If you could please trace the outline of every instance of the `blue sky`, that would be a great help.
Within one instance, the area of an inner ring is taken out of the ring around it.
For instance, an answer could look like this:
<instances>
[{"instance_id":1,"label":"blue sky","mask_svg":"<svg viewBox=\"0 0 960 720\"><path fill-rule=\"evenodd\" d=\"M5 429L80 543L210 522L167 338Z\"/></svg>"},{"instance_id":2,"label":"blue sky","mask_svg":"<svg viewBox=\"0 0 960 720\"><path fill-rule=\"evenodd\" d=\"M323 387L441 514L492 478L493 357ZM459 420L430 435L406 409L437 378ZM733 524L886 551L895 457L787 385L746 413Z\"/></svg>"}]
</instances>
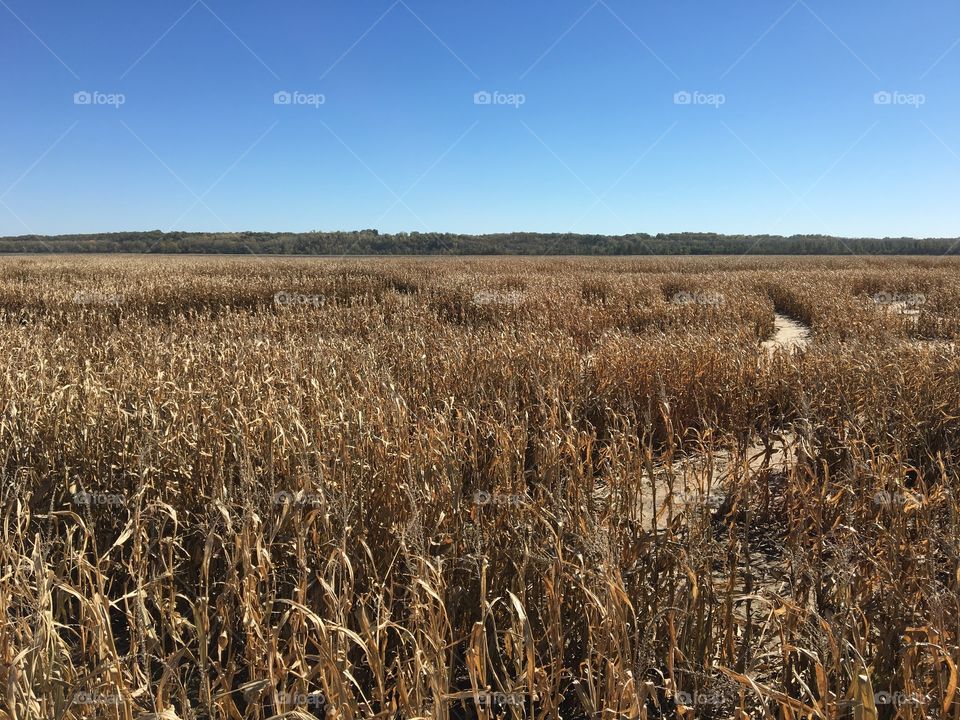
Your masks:
<instances>
[{"instance_id":1,"label":"blue sky","mask_svg":"<svg viewBox=\"0 0 960 720\"><path fill-rule=\"evenodd\" d=\"M603 233L705 231L732 233L824 233L852 236L960 236L960 5L954 0L754 0L717 3L700 0L495 0L474 4L455 0L167 0L161 3L0 0L0 235L138 230L334 230L493 232L516 230Z\"/></svg>"}]
</instances>

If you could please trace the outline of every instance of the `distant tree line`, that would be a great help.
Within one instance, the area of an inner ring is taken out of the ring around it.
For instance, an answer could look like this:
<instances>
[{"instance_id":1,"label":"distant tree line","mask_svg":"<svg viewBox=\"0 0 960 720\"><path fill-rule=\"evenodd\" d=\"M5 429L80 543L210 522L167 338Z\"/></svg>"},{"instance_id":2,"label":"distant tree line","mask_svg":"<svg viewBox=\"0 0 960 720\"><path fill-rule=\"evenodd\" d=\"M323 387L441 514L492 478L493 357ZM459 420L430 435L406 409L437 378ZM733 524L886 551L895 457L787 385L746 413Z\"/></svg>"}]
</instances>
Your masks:
<instances>
[{"instance_id":1,"label":"distant tree line","mask_svg":"<svg viewBox=\"0 0 960 720\"><path fill-rule=\"evenodd\" d=\"M870 238L842 238L820 235L725 235L710 233L633 234L617 236L563 233L528 233L524 232L478 235L443 233L412 233L381 234L376 230L292 233L247 232L227 233L185 232L163 232L158 231L46 236L30 235L0 238L0 253L90 253L344 255L713 255L721 254L786 255L939 255L960 253L960 239Z\"/></svg>"}]
</instances>

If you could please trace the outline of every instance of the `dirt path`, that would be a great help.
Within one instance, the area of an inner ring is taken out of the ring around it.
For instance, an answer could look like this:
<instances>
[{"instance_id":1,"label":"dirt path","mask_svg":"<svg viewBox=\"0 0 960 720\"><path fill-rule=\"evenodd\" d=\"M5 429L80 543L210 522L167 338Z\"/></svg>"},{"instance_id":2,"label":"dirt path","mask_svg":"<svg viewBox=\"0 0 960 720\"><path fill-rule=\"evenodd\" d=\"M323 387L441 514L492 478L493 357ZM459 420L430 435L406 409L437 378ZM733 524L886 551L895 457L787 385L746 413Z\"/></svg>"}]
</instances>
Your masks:
<instances>
[{"instance_id":1,"label":"dirt path","mask_svg":"<svg viewBox=\"0 0 960 720\"><path fill-rule=\"evenodd\" d=\"M787 473L791 465L796 462L798 438L789 432L776 436L772 453L767 455L762 444L757 441L748 449L744 458L735 460L730 450L718 448L712 454L712 462L704 455L693 454L680 459L670 469L658 464L655 469L654 478L644 477L640 494L642 523L646 526L654 525L659 531L667 525L669 516L681 513L690 506L706 504L717 508L725 498L731 476L741 473L753 474L759 472ZM809 346L813 338L810 327L784 314L776 313L774 334L760 345L771 356L781 350L788 354L792 354ZM956 343L939 340L911 340L913 345L930 350L955 349ZM657 519L653 522L653 507L657 508Z\"/></svg>"},{"instance_id":2,"label":"dirt path","mask_svg":"<svg viewBox=\"0 0 960 720\"><path fill-rule=\"evenodd\" d=\"M809 327L783 314L775 313L775 329L773 337L763 342L762 346L769 354L773 354L777 349L782 349L790 353L805 348L811 341L811 332Z\"/></svg>"},{"instance_id":3,"label":"dirt path","mask_svg":"<svg viewBox=\"0 0 960 720\"><path fill-rule=\"evenodd\" d=\"M745 473L750 475L765 471L786 473L795 460L797 438L789 433L777 436L773 443L772 451L768 456L762 443L756 442L747 449L744 456L737 461L730 449L722 448L712 452L712 463L706 455L693 454L679 459L671 468L656 465L653 481L648 477L643 477L640 498L642 505L641 518L644 526L649 527L653 519L654 491L656 495L657 518L656 525L659 530L668 525L668 503L672 505L672 515L676 515L688 507L706 505L717 509L726 497L733 476ZM672 498L670 490L671 485L673 489Z\"/></svg>"},{"instance_id":4,"label":"dirt path","mask_svg":"<svg viewBox=\"0 0 960 720\"><path fill-rule=\"evenodd\" d=\"M669 515L681 512L689 506L706 504L712 507L719 507L726 495L728 481L733 474L742 472L753 473L766 469L777 472L786 472L791 459L795 438L789 434L778 438L772 454L767 457L759 441L747 449L746 457L739 461L735 460L729 449L715 449L710 463L705 455L690 455L680 460L670 469L658 465L652 478L644 478L640 494L642 506L641 515L644 525L653 523L653 507L657 508L656 528L661 529L667 524ZM791 354L808 346L811 341L811 331L808 326L781 313L775 313L775 329L772 337L762 343L762 347L771 356L779 350ZM672 498L669 487L673 487Z\"/></svg>"},{"instance_id":5,"label":"dirt path","mask_svg":"<svg viewBox=\"0 0 960 720\"><path fill-rule=\"evenodd\" d=\"M899 317L904 319L915 328L919 325L920 315L920 309L916 304L901 300L888 303L881 306L883 312L887 315ZM902 342L927 351L934 352L944 351L955 352L957 348L957 344L954 340L940 339L906 338Z\"/></svg>"}]
</instances>

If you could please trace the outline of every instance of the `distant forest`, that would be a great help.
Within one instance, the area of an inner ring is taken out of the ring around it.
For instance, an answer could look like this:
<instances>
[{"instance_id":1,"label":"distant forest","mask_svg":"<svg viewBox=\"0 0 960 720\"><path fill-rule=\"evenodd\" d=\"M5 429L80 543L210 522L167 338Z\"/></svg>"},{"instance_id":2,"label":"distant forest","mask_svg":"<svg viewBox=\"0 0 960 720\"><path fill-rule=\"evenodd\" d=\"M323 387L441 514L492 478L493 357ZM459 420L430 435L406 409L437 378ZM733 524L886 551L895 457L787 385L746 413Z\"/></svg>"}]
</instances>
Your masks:
<instances>
[{"instance_id":1,"label":"distant forest","mask_svg":"<svg viewBox=\"0 0 960 720\"><path fill-rule=\"evenodd\" d=\"M381 234L376 230L340 232L275 233L261 232L217 233L156 231L47 236L30 235L0 238L0 253L112 253L370 255L713 255L721 254L862 255L939 255L960 253L960 239L868 238L841 238L818 235L773 236L725 235L709 233L634 234L618 236L578 234L514 233L471 235L444 233L412 233Z\"/></svg>"}]
</instances>

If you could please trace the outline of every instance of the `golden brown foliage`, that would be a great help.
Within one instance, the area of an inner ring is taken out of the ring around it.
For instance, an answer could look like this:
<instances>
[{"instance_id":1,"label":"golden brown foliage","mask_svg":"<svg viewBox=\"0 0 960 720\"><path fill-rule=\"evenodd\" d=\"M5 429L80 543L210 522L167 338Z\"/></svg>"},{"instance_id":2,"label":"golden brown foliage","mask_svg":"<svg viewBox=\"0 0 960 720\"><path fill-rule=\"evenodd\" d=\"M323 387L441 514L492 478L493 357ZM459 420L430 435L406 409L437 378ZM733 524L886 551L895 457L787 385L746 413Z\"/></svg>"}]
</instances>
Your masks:
<instances>
[{"instance_id":1,"label":"golden brown foliage","mask_svg":"<svg viewBox=\"0 0 960 720\"><path fill-rule=\"evenodd\" d=\"M426 717L637 718L674 717L960 717L957 683L960 581L956 451L960 421L960 366L953 344L960 334L960 263L944 260L730 258L382 260L87 258L5 258L0 265L0 444L3 500L0 533L0 718L110 718ZM802 352L765 352L760 343L773 333L775 312L809 324L813 342Z\"/></svg>"}]
</instances>

